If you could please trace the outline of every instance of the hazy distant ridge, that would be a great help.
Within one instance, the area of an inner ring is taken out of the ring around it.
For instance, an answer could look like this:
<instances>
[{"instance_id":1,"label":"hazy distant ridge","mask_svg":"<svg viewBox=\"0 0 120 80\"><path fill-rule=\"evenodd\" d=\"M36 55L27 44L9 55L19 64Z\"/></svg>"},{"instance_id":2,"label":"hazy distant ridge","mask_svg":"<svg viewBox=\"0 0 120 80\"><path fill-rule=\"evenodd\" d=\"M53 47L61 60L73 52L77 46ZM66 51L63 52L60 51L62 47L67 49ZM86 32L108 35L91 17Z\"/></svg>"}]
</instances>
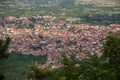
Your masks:
<instances>
[{"instance_id":1,"label":"hazy distant ridge","mask_svg":"<svg viewBox=\"0 0 120 80\"><path fill-rule=\"evenodd\" d=\"M79 2L90 3L99 3L97 4L105 2L106 3L111 3L120 4L120 0L0 0L0 2L6 1L17 2L32 3L30 2L37 3L45 4L50 3L55 3L59 4L68 3L75 3Z\"/></svg>"}]
</instances>

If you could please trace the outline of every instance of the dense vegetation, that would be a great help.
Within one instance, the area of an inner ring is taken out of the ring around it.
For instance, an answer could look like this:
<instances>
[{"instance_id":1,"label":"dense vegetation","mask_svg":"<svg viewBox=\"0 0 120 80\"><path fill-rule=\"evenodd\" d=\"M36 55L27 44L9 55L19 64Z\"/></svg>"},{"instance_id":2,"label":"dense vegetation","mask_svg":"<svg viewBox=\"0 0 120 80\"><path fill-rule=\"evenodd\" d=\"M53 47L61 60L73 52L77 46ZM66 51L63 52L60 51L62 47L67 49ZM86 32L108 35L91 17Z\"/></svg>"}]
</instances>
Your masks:
<instances>
[{"instance_id":1,"label":"dense vegetation","mask_svg":"<svg viewBox=\"0 0 120 80\"><path fill-rule=\"evenodd\" d=\"M4 61L3 60L3 59L8 58L8 54L9 54L7 51L9 44L11 40L8 36L6 39L7 40L4 40L0 39L0 62ZM0 80L3 80L4 78L4 76L1 63L0 64Z\"/></svg>"},{"instance_id":2,"label":"dense vegetation","mask_svg":"<svg viewBox=\"0 0 120 80\"><path fill-rule=\"evenodd\" d=\"M4 59L4 58L8 57L8 52L7 51L9 44L11 40L8 36L4 42L4 40L0 40L0 60Z\"/></svg>"},{"instance_id":3,"label":"dense vegetation","mask_svg":"<svg viewBox=\"0 0 120 80\"><path fill-rule=\"evenodd\" d=\"M29 66L33 63L38 62L42 64L46 62L46 55L37 56L29 55L25 55L12 53L10 54L8 59L2 60L0 62L0 68L4 74L5 78L5 80L26 80L27 76L26 75L29 70Z\"/></svg>"},{"instance_id":4,"label":"dense vegetation","mask_svg":"<svg viewBox=\"0 0 120 80\"><path fill-rule=\"evenodd\" d=\"M80 17L85 19L84 22L88 22L89 23L99 25L101 24L104 25L102 24L106 25L111 24L120 23L120 14L114 14L110 15L96 15L92 16L94 15L90 16L84 16Z\"/></svg>"},{"instance_id":5,"label":"dense vegetation","mask_svg":"<svg viewBox=\"0 0 120 80\"><path fill-rule=\"evenodd\" d=\"M115 34L110 33L107 37L102 50L103 50L103 55L98 57L97 55L93 55L88 59L81 60L81 61L76 59L75 56L76 53L70 56L64 54L62 59L61 62L63 65L62 67L58 68L52 68L49 66L50 67L40 68L38 67L38 63L37 65L36 63L31 66L30 69L31 70L28 75L28 80L32 79L33 80L119 80L120 78L120 63L119 65L120 59L120 35L119 33Z\"/></svg>"}]
</instances>

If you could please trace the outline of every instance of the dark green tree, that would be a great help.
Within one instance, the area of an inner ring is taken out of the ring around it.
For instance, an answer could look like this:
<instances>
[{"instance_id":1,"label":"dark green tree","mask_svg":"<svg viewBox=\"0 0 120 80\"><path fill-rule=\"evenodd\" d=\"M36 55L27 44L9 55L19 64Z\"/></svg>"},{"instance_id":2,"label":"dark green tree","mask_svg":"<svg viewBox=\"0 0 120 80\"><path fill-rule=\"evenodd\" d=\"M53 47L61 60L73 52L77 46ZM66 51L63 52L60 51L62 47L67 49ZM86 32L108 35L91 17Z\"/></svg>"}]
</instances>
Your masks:
<instances>
[{"instance_id":1,"label":"dark green tree","mask_svg":"<svg viewBox=\"0 0 120 80\"><path fill-rule=\"evenodd\" d=\"M9 44L11 40L8 36L4 42L4 40L0 40L0 61L4 60L3 59L8 57L8 52L7 51ZM0 80L3 80L4 78L4 76L2 72L4 71L1 69L2 66L0 62Z\"/></svg>"},{"instance_id":2,"label":"dark green tree","mask_svg":"<svg viewBox=\"0 0 120 80\"><path fill-rule=\"evenodd\" d=\"M32 64L30 68L30 72L28 72L28 80L48 80L48 79L51 75L51 71L49 67L47 67L43 68L38 65L38 63L33 63L35 64Z\"/></svg>"},{"instance_id":3,"label":"dark green tree","mask_svg":"<svg viewBox=\"0 0 120 80\"><path fill-rule=\"evenodd\" d=\"M120 78L120 72L119 74L120 70L120 63L119 65L120 61L120 33L118 32L116 33L109 33L107 37L106 36L106 41L104 42L103 51L103 56L105 56L106 60L107 61L111 71L113 73L116 75L116 80L119 80Z\"/></svg>"},{"instance_id":4,"label":"dark green tree","mask_svg":"<svg viewBox=\"0 0 120 80\"><path fill-rule=\"evenodd\" d=\"M63 64L62 71L64 72L61 72L62 76L66 78L65 80L72 80L76 79L77 80L78 74L78 67L75 65L79 65L79 63L78 59L75 58L75 54L74 53L71 55L66 55L65 52L62 56L62 60L61 63Z\"/></svg>"},{"instance_id":5,"label":"dark green tree","mask_svg":"<svg viewBox=\"0 0 120 80\"><path fill-rule=\"evenodd\" d=\"M8 57L8 53L7 50L11 40L8 36L6 39L6 41L2 40L0 40L0 60Z\"/></svg>"}]
</instances>

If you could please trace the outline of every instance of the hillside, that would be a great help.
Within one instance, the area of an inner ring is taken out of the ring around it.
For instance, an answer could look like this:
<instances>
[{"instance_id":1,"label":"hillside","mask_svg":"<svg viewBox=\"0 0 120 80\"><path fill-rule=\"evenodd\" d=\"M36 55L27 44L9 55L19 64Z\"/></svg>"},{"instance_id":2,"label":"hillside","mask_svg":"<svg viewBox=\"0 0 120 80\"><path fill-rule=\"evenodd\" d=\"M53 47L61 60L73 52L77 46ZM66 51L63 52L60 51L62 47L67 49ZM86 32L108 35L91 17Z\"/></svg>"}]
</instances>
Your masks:
<instances>
[{"instance_id":1,"label":"hillside","mask_svg":"<svg viewBox=\"0 0 120 80\"><path fill-rule=\"evenodd\" d=\"M54 16L58 18L78 18L80 17L85 18L87 15L89 18L89 15L94 15L92 16L100 15L104 16L109 15L107 16L112 15L118 15L119 17L120 13L120 8L119 3L120 1L118 0L98 0L100 1L96 0L0 0L1 4L0 2L0 16L15 16L17 17L22 16L29 17L39 15L45 15ZM116 18L118 19L117 16ZM84 20L86 19L81 19Z\"/></svg>"},{"instance_id":2,"label":"hillside","mask_svg":"<svg viewBox=\"0 0 120 80\"><path fill-rule=\"evenodd\" d=\"M92 3L95 4L95 3L98 4L108 4L106 3L111 4L120 4L120 1L118 0L0 0L0 2L4 2L8 1L16 3L18 2L29 3L38 3L42 4L53 3L59 4L64 3L82 3L82 2L90 4Z\"/></svg>"}]
</instances>

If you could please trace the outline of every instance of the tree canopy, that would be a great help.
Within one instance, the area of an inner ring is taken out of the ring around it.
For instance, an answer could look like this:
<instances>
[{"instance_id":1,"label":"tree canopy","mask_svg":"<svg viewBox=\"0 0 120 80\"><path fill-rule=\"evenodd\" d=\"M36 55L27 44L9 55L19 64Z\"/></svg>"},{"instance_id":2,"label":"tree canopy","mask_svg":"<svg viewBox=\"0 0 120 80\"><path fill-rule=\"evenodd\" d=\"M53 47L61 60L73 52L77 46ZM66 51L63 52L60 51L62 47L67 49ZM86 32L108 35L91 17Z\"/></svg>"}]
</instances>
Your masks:
<instances>
[{"instance_id":1,"label":"tree canopy","mask_svg":"<svg viewBox=\"0 0 120 80\"><path fill-rule=\"evenodd\" d=\"M3 59L8 57L8 52L7 52L9 44L11 40L8 36L4 42L4 40L0 40L0 61ZM2 72L4 71L1 69L2 65L0 63L0 80L3 80L4 78L4 76Z\"/></svg>"},{"instance_id":2,"label":"tree canopy","mask_svg":"<svg viewBox=\"0 0 120 80\"><path fill-rule=\"evenodd\" d=\"M0 60L4 58L8 57L8 55L7 50L11 40L8 36L4 42L4 40L0 40Z\"/></svg>"}]
</instances>

